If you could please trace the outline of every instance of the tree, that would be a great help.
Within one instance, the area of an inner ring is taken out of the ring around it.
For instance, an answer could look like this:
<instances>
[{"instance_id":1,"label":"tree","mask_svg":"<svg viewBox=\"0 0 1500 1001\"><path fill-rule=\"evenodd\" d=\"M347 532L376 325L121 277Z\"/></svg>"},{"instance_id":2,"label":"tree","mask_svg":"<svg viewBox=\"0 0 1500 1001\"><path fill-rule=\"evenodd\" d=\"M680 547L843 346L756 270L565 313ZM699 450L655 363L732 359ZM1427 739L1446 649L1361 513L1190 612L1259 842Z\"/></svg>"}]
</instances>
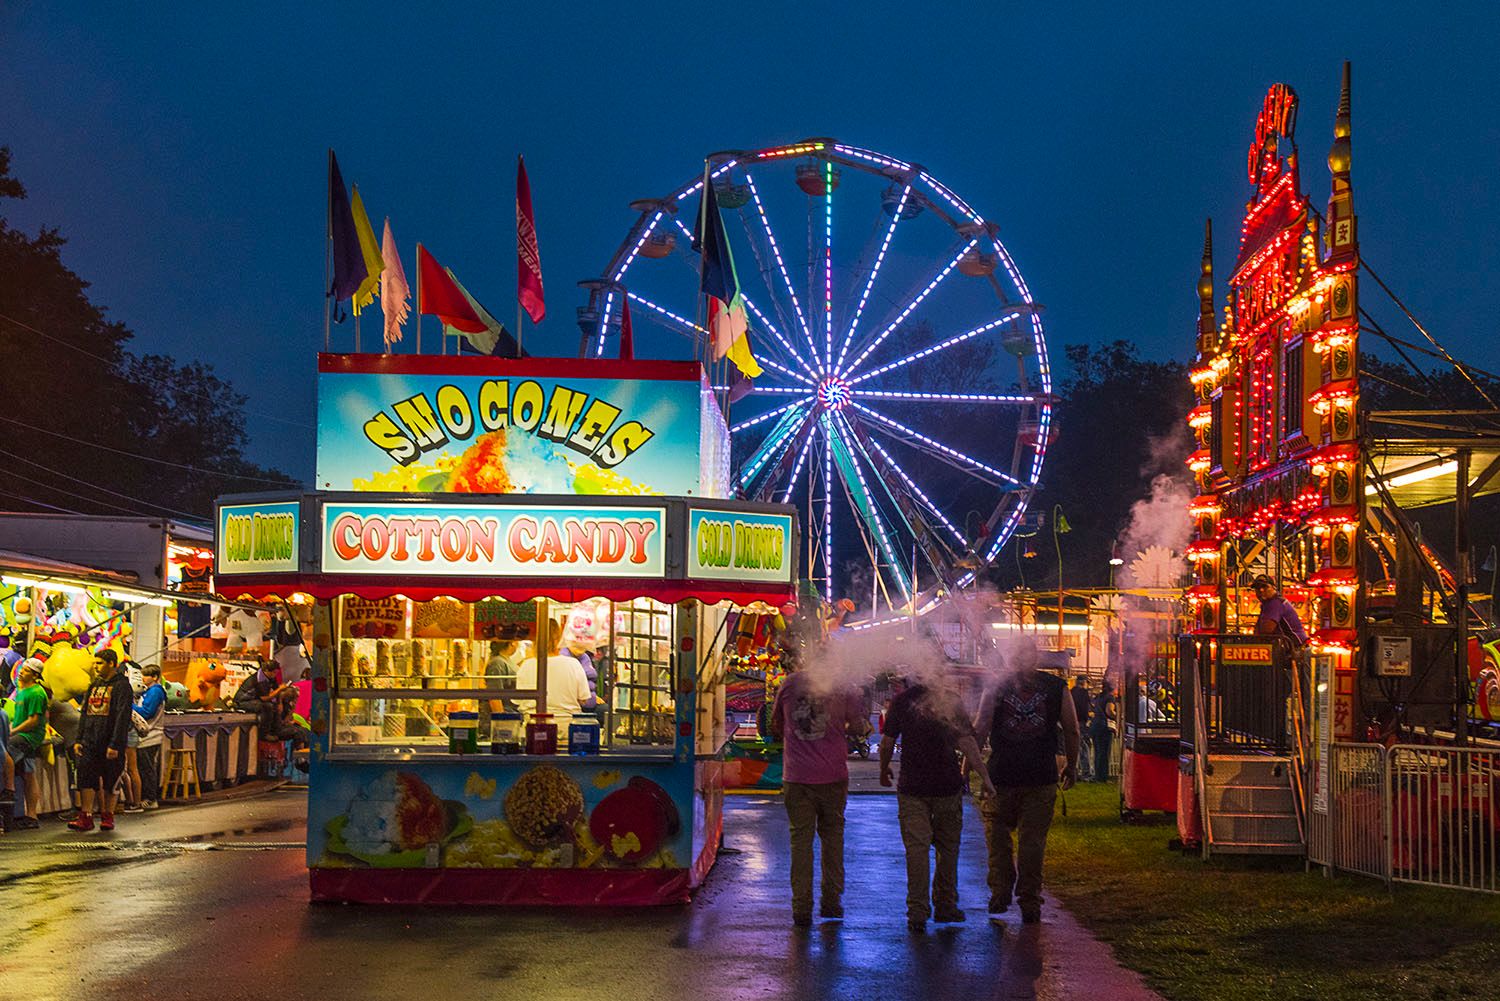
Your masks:
<instances>
[{"instance_id":1,"label":"tree","mask_svg":"<svg viewBox=\"0 0 1500 1001\"><path fill-rule=\"evenodd\" d=\"M293 481L282 475L244 461L243 398L201 362L181 365L162 355L134 356L126 349L135 335L88 298L88 283L62 263L63 236L55 229L43 228L33 237L14 228L0 216L0 373L7 393L0 416L0 458L9 472L0 487L0 506L22 510L63 510L103 514L189 515L208 519L214 494ZM10 172L11 150L0 146L0 199L24 199L25 187Z\"/></svg>"},{"instance_id":2,"label":"tree","mask_svg":"<svg viewBox=\"0 0 1500 1001\"><path fill-rule=\"evenodd\" d=\"M1065 586L1095 587L1107 585L1112 549L1128 522L1132 504L1150 494L1152 478L1161 473L1187 475L1182 462L1188 447L1181 435L1192 398L1186 365L1175 361L1159 362L1140 359L1136 346L1123 339L1099 346L1068 345L1064 351L1069 370L1062 382L1056 412L1057 438L1050 447L1043 470L1042 487L1031 503L1031 527L1041 533L1032 541L1039 557L1026 563L1026 582L1032 586L1056 586L1057 572L1051 537L1051 511L1059 505L1072 529L1062 540ZM1010 542L990 573L1002 588L1020 583L1012 546L1025 546L1025 539Z\"/></svg>"}]
</instances>

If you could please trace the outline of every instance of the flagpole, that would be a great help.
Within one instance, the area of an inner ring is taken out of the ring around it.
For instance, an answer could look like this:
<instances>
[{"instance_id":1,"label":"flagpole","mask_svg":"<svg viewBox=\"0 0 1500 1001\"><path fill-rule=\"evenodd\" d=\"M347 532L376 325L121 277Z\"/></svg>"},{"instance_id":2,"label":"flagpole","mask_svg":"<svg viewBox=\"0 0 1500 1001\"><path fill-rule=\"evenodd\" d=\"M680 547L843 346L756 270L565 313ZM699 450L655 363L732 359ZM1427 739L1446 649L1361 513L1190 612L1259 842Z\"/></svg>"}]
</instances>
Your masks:
<instances>
[{"instance_id":1,"label":"flagpole","mask_svg":"<svg viewBox=\"0 0 1500 1001\"><path fill-rule=\"evenodd\" d=\"M324 322L324 352L330 351L331 325L331 287L332 283L331 270L332 213L331 196L331 182L334 151L330 147L328 151L328 173L329 183L325 184L325 267L324 300L325 309Z\"/></svg>"},{"instance_id":2,"label":"flagpole","mask_svg":"<svg viewBox=\"0 0 1500 1001\"><path fill-rule=\"evenodd\" d=\"M414 258L416 265L416 299L417 313L416 320L415 353L421 355L421 257L421 245L419 241L416 246L416 252Z\"/></svg>"},{"instance_id":3,"label":"flagpole","mask_svg":"<svg viewBox=\"0 0 1500 1001\"><path fill-rule=\"evenodd\" d=\"M360 330L360 312L355 311L354 315L355 325L355 350L357 354L361 349Z\"/></svg>"},{"instance_id":4,"label":"flagpole","mask_svg":"<svg viewBox=\"0 0 1500 1001\"><path fill-rule=\"evenodd\" d=\"M517 322L516 333L517 357L521 357L522 331L522 325L523 309L518 296L517 307Z\"/></svg>"}]
</instances>

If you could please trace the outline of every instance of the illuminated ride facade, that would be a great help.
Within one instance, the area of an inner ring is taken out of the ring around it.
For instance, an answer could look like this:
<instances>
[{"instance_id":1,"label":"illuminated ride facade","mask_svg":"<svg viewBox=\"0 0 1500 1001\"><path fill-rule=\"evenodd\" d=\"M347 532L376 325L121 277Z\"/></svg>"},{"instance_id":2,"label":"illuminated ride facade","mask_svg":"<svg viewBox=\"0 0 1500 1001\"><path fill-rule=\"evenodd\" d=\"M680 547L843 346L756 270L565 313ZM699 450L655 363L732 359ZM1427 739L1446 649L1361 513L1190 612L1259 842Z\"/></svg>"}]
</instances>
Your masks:
<instances>
[{"instance_id":1,"label":"illuminated ride facade","mask_svg":"<svg viewBox=\"0 0 1500 1001\"><path fill-rule=\"evenodd\" d=\"M1361 336L1393 340L1359 303L1362 276L1400 303L1361 260L1351 181L1350 78L1346 63L1328 163L1332 188L1321 214L1301 187L1296 143L1297 95L1283 83L1270 87L1256 121L1247 163L1252 192L1242 224L1222 317L1216 314L1211 230L1205 244L1197 290L1200 304L1192 379L1196 402L1188 417L1196 445L1187 461L1198 486L1191 507L1191 634L1183 636L1179 824L1185 840L1213 851L1302 854L1328 822L1329 745L1335 742L1464 741L1477 716L1482 723L1496 659L1488 604L1470 591L1469 500L1495 492L1500 462L1500 411L1456 410L1384 411L1371 408L1362 394ZM1256 633L1259 605L1251 582L1264 573L1295 607L1310 638L1306 647ZM1414 510L1452 504L1455 543L1449 559L1422 538ZM1434 348L1489 402L1481 385L1427 334Z\"/></svg>"}]
</instances>

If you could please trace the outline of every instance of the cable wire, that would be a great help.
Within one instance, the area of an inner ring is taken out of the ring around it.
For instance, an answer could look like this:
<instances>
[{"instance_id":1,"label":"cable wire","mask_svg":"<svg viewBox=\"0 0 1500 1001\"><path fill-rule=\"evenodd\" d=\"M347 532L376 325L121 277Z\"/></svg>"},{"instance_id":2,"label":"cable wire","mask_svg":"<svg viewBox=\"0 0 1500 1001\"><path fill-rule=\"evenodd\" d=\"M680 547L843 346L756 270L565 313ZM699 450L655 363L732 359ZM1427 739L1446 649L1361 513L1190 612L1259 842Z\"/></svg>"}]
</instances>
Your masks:
<instances>
[{"instance_id":1,"label":"cable wire","mask_svg":"<svg viewBox=\"0 0 1500 1001\"><path fill-rule=\"evenodd\" d=\"M91 481L79 478L0 448L0 454L33 467L40 469L67 480L78 483L91 489L148 507L153 507L177 516L200 522L207 522L201 515L193 514L96 485Z\"/></svg>"}]
</instances>

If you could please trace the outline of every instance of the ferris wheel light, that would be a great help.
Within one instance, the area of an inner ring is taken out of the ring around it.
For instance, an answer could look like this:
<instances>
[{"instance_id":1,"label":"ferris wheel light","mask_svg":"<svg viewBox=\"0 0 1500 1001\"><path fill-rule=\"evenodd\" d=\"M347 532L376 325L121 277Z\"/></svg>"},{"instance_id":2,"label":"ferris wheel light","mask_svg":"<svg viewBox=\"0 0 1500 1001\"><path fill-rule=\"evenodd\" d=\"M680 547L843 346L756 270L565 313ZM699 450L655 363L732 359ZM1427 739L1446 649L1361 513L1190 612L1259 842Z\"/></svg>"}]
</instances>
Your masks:
<instances>
[{"instance_id":1,"label":"ferris wheel light","mask_svg":"<svg viewBox=\"0 0 1500 1001\"><path fill-rule=\"evenodd\" d=\"M962 548L968 545L962 535L932 500L925 494L892 456L874 439L870 438L869 443L898 475L912 492L917 496L948 530Z\"/></svg>"},{"instance_id":2,"label":"ferris wheel light","mask_svg":"<svg viewBox=\"0 0 1500 1001\"><path fill-rule=\"evenodd\" d=\"M856 358L842 374L852 373L888 336L902 324L905 320L946 278L957 266L962 257L978 243L978 238L970 240L966 246L956 255L900 313Z\"/></svg>"},{"instance_id":3,"label":"ferris wheel light","mask_svg":"<svg viewBox=\"0 0 1500 1001\"><path fill-rule=\"evenodd\" d=\"M836 363L833 367L833 371L841 371L844 361L857 329L872 288L885 260L887 252L912 190L911 184L907 183L903 188L902 193L855 310L854 317L846 334Z\"/></svg>"},{"instance_id":4,"label":"ferris wheel light","mask_svg":"<svg viewBox=\"0 0 1500 1001\"><path fill-rule=\"evenodd\" d=\"M984 325L948 339L938 344L913 353L903 358L862 374L850 380L851 385L859 383L876 376L913 363L950 347L986 333L1000 326L1014 321L1023 315L1023 311L1016 311Z\"/></svg>"},{"instance_id":5,"label":"ferris wheel light","mask_svg":"<svg viewBox=\"0 0 1500 1001\"><path fill-rule=\"evenodd\" d=\"M1037 402L1039 398L1034 395L979 394L884 391L856 389L851 391L853 396L862 398L989 403L1006 404L1031 404Z\"/></svg>"},{"instance_id":6,"label":"ferris wheel light","mask_svg":"<svg viewBox=\"0 0 1500 1001\"><path fill-rule=\"evenodd\" d=\"M825 176L825 219L824 288L825 294L823 371L831 371L833 350L832 341L832 327L833 323L832 306L832 256L833 226L832 203L834 186L833 167L832 162L826 162L824 166Z\"/></svg>"},{"instance_id":7,"label":"ferris wheel light","mask_svg":"<svg viewBox=\"0 0 1500 1001\"><path fill-rule=\"evenodd\" d=\"M784 504L789 502L795 486L800 476L813 444L814 436L809 434L795 462L785 490L782 495L780 502Z\"/></svg>"},{"instance_id":8,"label":"ferris wheel light","mask_svg":"<svg viewBox=\"0 0 1500 1001\"><path fill-rule=\"evenodd\" d=\"M757 187L750 172L746 170L745 177L760 220L800 325L816 359L816 352L810 327L804 314L777 241L771 226Z\"/></svg>"},{"instance_id":9,"label":"ferris wheel light","mask_svg":"<svg viewBox=\"0 0 1500 1001\"><path fill-rule=\"evenodd\" d=\"M950 447L878 412L855 401L852 406L874 418L879 422L920 441L952 457L971 464L977 468L996 476L1013 485L1021 485L1014 477Z\"/></svg>"},{"instance_id":10,"label":"ferris wheel light","mask_svg":"<svg viewBox=\"0 0 1500 1001\"><path fill-rule=\"evenodd\" d=\"M817 373L802 355L794 348L776 325L769 320L750 297L742 295L742 299L747 307L765 329L769 331L786 350L806 371L811 378L817 378Z\"/></svg>"},{"instance_id":11,"label":"ferris wheel light","mask_svg":"<svg viewBox=\"0 0 1500 1001\"><path fill-rule=\"evenodd\" d=\"M873 495L856 455L857 445L851 430L847 437L839 429L841 425L847 429L847 423L840 418L829 422L829 430L843 445L863 494L874 507ZM891 544L884 522L877 514L870 518L903 597L909 597L910 591L903 568Z\"/></svg>"},{"instance_id":12,"label":"ferris wheel light","mask_svg":"<svg viewBox=\"0 0 1500 1001\"><path fill-rule=\"evenodd\" d=\"M796 407L805 405L808 400L812 399L811 395L806 395L801 398L792 402L732 426L729 430L731 434L738 432L761 423Z\"/></svg>"}]
</instances>

